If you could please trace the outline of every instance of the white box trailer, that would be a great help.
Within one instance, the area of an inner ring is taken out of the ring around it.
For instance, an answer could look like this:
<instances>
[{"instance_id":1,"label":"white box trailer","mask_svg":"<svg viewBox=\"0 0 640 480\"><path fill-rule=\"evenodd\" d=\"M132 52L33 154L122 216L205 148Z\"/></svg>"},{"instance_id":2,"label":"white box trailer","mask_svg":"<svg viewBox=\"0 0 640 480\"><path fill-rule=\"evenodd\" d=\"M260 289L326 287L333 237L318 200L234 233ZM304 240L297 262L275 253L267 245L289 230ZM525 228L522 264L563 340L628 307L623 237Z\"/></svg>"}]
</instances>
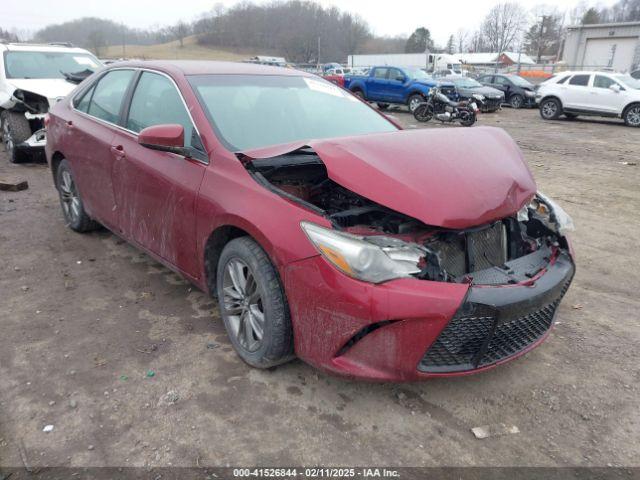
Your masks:
<instances>
[{"instance_id":1,"label":"white box trailer","mask_svg":"<svg viewBox=\"0 0 640 480\"><path fill-rule=\"evenodd\" d=\"M433 71L448 69L457 70L461 69L461 61L454 56L447 54L415 53L405 53L403 54L360 54L348 56L348 66L352 68L355 67L364 67L381 66L385 65L403 67L422 68Z\"/></svg>"}]
</instances>

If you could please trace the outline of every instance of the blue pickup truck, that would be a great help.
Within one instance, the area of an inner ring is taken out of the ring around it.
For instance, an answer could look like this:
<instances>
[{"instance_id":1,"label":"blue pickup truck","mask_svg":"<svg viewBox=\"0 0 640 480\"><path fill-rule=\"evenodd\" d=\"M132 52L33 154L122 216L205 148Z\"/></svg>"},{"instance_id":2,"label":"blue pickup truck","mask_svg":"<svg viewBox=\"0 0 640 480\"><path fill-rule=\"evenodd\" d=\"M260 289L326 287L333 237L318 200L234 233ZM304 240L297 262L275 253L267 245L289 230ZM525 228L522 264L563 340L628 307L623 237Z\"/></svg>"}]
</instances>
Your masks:
<instances>
[{"instance_id":1,"label":"blue pickup truck","mask_svg":"<svg viewBox=\"0 0 640 480\"><path fill-rule=\"evenodd\" d=\"M448 82L439 82L433 79L420 69L386 66L377 66L372 68L367 76L346 76L344 87L365 100L378 103L379 108L384 109L391 104L405 104L412 112L426 97L431 87L438 85L443 93L453 100L458 100L455 84Z\"/></svg>"}]
</instances>

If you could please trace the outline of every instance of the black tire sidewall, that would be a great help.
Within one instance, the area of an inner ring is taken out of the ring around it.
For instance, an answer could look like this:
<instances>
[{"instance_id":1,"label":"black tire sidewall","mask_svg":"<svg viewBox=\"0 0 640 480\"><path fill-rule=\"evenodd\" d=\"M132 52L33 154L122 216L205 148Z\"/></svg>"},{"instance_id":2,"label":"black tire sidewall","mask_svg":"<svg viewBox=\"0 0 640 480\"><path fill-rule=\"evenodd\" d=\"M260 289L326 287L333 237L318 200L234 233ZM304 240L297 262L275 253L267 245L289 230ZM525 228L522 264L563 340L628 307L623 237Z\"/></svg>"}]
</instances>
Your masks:
<instances>
[{"instance_id":1,"label":"black tire sidewall","mask_svg":"<svg viewBox=\"0 0 640 480\"><path fill-rule=\"evenodd\" d=\"M546 120L554 120L558 118L562 113L562 108L560 103L557 99L553 98L543 100L540 104L540 105L539 109L541 117ZM547 104L548 103L553 103L557 106L556 111L554 115L550 117L545 116L543 113L543 109L545 104Z\"/></svg>"},{"instance_id":2,"label":"black tire sidewall","mask_svg":"<svg viewBox=\"0 0 640 480\"><path fill-rule=\"evenodd\" d=\"M628 126L632 128L639 128L640 126L640 125L632 125L628 120L628 116L631 110L632 109L637 107L640 106L640 105L634 104L626 108L623 115L623 119L626 126Z\"/></svg>"},{"instance_id":3,"label":"black tire sidewall","mask_svg":"<svg viewBox=\"0 0 640 480\"><path fill-rule=\"evenodd\" d=\"M512 108L517 109L522 108L522 107L524 103L524 97L519 94L515 94L510 97L509 102ZM520 99L518 106L514 105L514 99Z\"/></svg>"},{"instance_id":4,"label":"black tire sidewall","mask_svg":"<svg viewBox=\"0 0 640 480\"><path fill-rule=\"evenodd\" d=\"M84 231L83 224L91 221L85 211L81 197L79 193L77 184L69 163L66 159L63 159L58 166L56 173L56 189L57 189L62 210L66 225L73 230L78 231ZM64 171L68 171L75 185L75 186L80 204L80 214L76 220L72 221L66 214L64 208L60 187L62 175Z\"/></svg>"},{"instance_id":5,"label":"black tire sidewall","mask_svg":"<svg viewBox=\"0 0 640 480\"><path fill-rule=\"evenodd\" d=\"M20 163L25 159L25 155L16 148L16 145L29 138L31 134L30 128L28 122L24 116L20 119L20 114L9 111L4 111L0 117L0 134L3 138L3 146L4 144L4 129L5 123L8 124L10 134L12 138L12 144L13 146L11 150L5 150L11 163ZM21 135L16 138L16 130L20 130L24 130ZM19 121L23 125L18 125Z\"/></svg>"},{"instance_id":6,"label":"black tire sidewall","mask_svg":"<svg viewBox=\"0 0 640 480\"><path fill-rule=\"evenodd\" d=\"M256 368L267 368L284 362L292 357L291 339L292 335L288 306L285 293L274 266L262 248L253 240L249 237L240 237L229 242L223 250L219 260L216 275L216 287L220 313L230 340L234 348L243 361ZM261 295L265 316L263 339L259 348L254 352L250 352L243 348L232 333L224 311L224 296L223 289L224 273L228 262L233 259L241 259L251 270ZM277 289L273 288L273 282L277 282Z\"/></svg>"}]
</instances>

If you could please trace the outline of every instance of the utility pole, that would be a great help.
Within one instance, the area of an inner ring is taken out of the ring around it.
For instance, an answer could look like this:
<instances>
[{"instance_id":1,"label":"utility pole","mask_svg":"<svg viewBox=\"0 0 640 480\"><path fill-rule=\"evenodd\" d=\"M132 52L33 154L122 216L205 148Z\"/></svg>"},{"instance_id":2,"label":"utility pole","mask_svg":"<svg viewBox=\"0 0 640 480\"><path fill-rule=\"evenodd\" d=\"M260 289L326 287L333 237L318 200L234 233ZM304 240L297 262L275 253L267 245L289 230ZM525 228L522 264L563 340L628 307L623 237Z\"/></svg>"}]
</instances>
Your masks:
<instances>
[{"instance_id":1,"label":"utility pole","mask_svg":"<svg viewBox=\"0 0 640 480\"><path fill-rule=\"evenodd\" d=\"M126 33L125 29L125 25L126 24L122 23L122 56L124 60L126 57L126 39L125 37Z\"/></svg>"},{"instance_id":2,"label":"utility pole","mask_svg":"<svg viewBox=\"0 0 640 480\"><path fill-rule=\"evenodd\" d=\"M318 36L317 43L317 68L320 73L320 63L321 45L321 38L322 37Z\"/></svg>"}]
</instances>

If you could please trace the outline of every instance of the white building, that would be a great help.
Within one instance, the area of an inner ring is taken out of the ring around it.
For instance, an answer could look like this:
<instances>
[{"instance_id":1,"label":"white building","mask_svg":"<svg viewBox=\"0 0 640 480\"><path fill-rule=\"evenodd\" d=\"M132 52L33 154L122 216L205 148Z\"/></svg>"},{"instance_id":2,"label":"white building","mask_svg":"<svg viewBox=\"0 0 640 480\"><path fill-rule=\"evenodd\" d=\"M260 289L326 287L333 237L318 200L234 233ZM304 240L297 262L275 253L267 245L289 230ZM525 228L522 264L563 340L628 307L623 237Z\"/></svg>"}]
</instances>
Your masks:
<instances>
[{"instance_id":1,"label":"white building","mask_svg":"<svg viewBox=\"0 0 640 480\"><path fill-rule=\"evenodd\" d=\"M638 67L640 63L640 22L627 22L623 23L616 23L570 26L567 30L567 34L563 54L563 60L569 69L610 69L622 72L626 72Z\"/></svg>"}]
</instances>

